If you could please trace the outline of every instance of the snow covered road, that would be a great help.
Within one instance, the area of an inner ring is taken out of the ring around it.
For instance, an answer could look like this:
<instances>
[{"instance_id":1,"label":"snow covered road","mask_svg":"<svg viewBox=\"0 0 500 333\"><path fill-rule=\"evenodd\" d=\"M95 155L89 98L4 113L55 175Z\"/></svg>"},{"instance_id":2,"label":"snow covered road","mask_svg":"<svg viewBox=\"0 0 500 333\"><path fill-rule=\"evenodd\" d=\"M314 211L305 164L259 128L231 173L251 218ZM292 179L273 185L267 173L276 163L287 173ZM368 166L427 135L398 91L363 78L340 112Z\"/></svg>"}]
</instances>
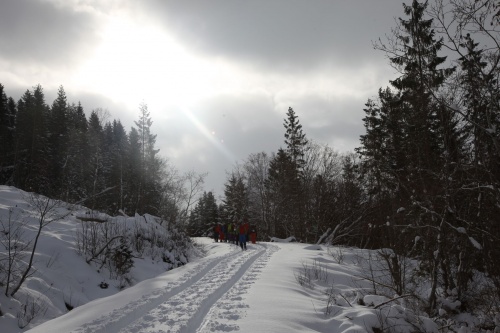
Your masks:
<instances>
[{"instance_id":1,"label":"snow covered road","mask_svg":"<svg viewBox=\"0 0 500 333\"><path fill-rule=\"evenodd\" d=\"M142 283L117 295L107 298L95 305L93 311L90 304L75 309L66 315L36 327L28 332L59 332L98 333L119 332L128 333L151 332L205 332L238 330L238 319L244 316L247 306L242 298L268 262L274 252L279 248L274 244L258 244L249 246L247 251L243 251L238 247L228 244L220 244L227 245L227 252L217 257L202 261L165 282L163 286L134 299L134 294L140 296L140 291L134 292L133 289L141 289ZM110 311L95 311L96 308L106 309L110 307L114 308ZM159 279L155 285L163 282Z\"/></svg>"},{"instance_id":2,"label":"snow covered road","mask_svg":"<svg viewBox=\"0 0 500 333\"><path fill-rule=\"evenodd\" d=\"M29 333L152 333L209 333L287 333L296 332L327 333L347 333L372 332L387 324L397 328L397 332L414 332L416 321L408 323L407 318L416 318L412 311L406 310L403 303L392 302L382 309L376 309L375 305L389 301L386 297L370 294L370 282L359 277L363 274L363 261L360 256L371 255L364 250L343 248L328 248L316 245L296 243L267 243L249 244L247 252L229 243L216 243L207 238L196 240L203 243L207 251L206 256L142 282L111 296L97 299L77 307L63 315L33 328ZM427 318L419 317L417 322L423 327L421 331L438 333L438 327ZM311 286L301 285L297 277L309 275ZM381 311L385 311L388 320L381 322ZM363 297L363 304L358 304L359 297ZM341 260L335 253L343 255ZM314 278L315 272L321 276Z\"/></svg>"}]
</instances>

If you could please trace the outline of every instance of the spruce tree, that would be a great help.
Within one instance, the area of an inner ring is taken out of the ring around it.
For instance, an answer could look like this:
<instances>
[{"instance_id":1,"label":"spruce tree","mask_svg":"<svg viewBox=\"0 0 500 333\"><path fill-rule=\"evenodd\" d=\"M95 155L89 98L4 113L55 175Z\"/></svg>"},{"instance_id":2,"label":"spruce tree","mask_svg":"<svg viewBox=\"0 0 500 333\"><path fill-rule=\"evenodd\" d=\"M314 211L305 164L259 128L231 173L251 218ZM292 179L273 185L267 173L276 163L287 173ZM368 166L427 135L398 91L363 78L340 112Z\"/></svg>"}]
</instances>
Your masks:
<instances>
[{"instance_id":1,"label":"spruce tree","mask_svg":"<svg viewBox=\"0 0 500 333\"><path fill-rule=\"evenodd\" d=\"M128 138L124 128L120 121L114 120L112 124L112 138L111 161L110 179L109 184L113 189L111 192L114 199L112 208L114 211L123 210L128 187L128 183L126 177L126 167L127 153L129 148L128 145Z\"/></svg>"},{"instance_id":2,"label":"spruce tree","mask_svg":"<svg viewBox=\"0 0 500 333\"><path fill-rule=\"evenodd\" d=\"M248 214L248 198L246 186L241 176L238 176L232 173L225 185L223 204L224 204L224 208L228 222L239 223L243 222L244 219L249 217Z\"/></svg>"},{"instance_id":3,"label":"spruce tree","mask_svg":"<svg viewBox=\"0 0 500 333\"><path fill-rule=\"evenodd\" d=\"M12 175L14 168L14 162L15 152L14 148L15 128L15 124L16 108L15 103L12 98L8 98L4 90L4 86L0 83L0 140L2 143L0 146L0 184L4 184L12 180Z\"/></svg>"},{"instance_id":4,"label":"spruce tree","mask_svg":"<svg viewBox=\"0 0 500 333\"><path fill-rule=\"evenodd\" d=\"M132 127L129 133L129 142L127 156L127 168L128 190L125 207L127 212L130 214L138 211L139 207L139 203L141 186L142 159L140 137L136 128Z\"/></svg>"},{"instance_id":5,"label":"spruce tree","mask_svg":"<svg viewBox=\"0 0 500 333\"><path fill-rule=\"evenodd\" d=\"M31 93L28 89L18 102L18 108L16 128L16 157L14 175L14 179L15 185L25 190L43 194L48 194L50 186L49 171L48 131L47 126L49 112L49 108L46 104L43 90L41 86L37 85Z\"/></svg>"},{"instance_id":6,"label":"spruce tree","mask_svg":"<svg viewBox=\"0 0 500 333\"><path fill-rule=\"evenodd\" d=\"M294 222L297 215L296 197L294 197L295 189L300 186L296 166L290 155L280 148L275 156L271 159L268 174L268 178L266 181L266 190L269 195L270 211L270 234L274 237L278 237L285 238L291 236L297 236L296 231L296 226Z\"/></svg>"},{"instance_id":7,"label":"spruce tree","mask_svg":"<svg viewBox=\"0 0 500 333\"><path fill-rule=\"evenodd\" d=\"M69 127L68 116L68 108L66 95L62 86L59 87L57 98L54 101L50 110L50 115L48 121L48 147L50 154L50 165L51 193L53 196L60 197L61 191L65 191L68 180L68 171L66 167L69 157L67 153L68 147L68 131Z\"/></svg>"},{"instance_id":8,"label":"spruce tree","mask_svg":"<svg viewBox=\"0 0 500 333\"><path fill-rule=\"evenodd\" d=\"M190 213L188 225L188 231L191 236L199 237L200 236L211 236L212 229L214 224L219 222L219 209L217 205L216 200L212 192L204 192L200 199L198 201L194 208ZM228 221L224 221L225 224Z\"/></svg>"},{"instance_id":9,"label":"spruce tree","mask_svg":"<svg viewBox=\"0 0 500 333\"><path fill-rule=\"evenodd\" d=\"M293 161L296 165L298 170L302 169L305 163L304 158L305 149L308 142L303 132L302 127L294 110L290 106L286 114L288 118L285 118L284 126L286 131L284 137L285 135L285 143L287 147L287 152Z\"/></svg>"},{"instance_id":10,"label":"spruce tree","mask_svg":"<svg viewBox=\"0 0 500 333\"><path fill-rule=\"evenodd\" d=\"M69 126L68 135L67 166L66 181L62 189L62 200L69 202L77 202L88 196L87 189L85 185L87 174L89 159L89 151L87 137L88 123L82 106L79 102L77 105L71 105L68 109L68 120Z\"/></svg>"},{"instance_id":11,"label":"spruce tree","mask_svg":"<svg viewBox=\"0 0 500 333\"><path fill-rule=\"evenodd\" d=\"M140 164L140 171L138 198L138 211L142 213L147 210L151 212L155 209L158 209L158 201L160 197L159 193L161 185L161 180L160 178L162 162L157 156L159 149L155 149L156 137L151 131L152 121L146 104L141 104L139 110L139 120L134 122L136 123L139 140L141 157Z\"/></svg>"},{"instance_id":12,"label":"spruce tree","mask_svg":"<svg viewBox=\"0 0 500 333\"><path fill-rule=\"evenodd\" d=\"M305 165L304 155L308 142L302 129L302 127L294 110L290 107L287 112L287 117L284 122L285 131L285 135L286 152L290 157L292 164L293 172L288 173L289 179L288 179L290 194L290 201L289 219L288 224L291 226L295 236L300 238L305 236L305 232L308 227L305 224L306 199L305 190L306 190L303 177L303 173Z\"/></svg>"},{"instance_id":13,"label":"spruce tree","mask_svg":"<svg viewBox=\"0 0 500 333\"><path fill-rule=\"evenodd\" d=\"M93 110L88 121L87 139L88 147L88 160L86 174L86 192L88 195L86 203L92 209L98 209L102 207L99 197L105 188L105 169L103 145L103 128L101 124L101 120L96 110Z\"/></svg>"}]
</instances>

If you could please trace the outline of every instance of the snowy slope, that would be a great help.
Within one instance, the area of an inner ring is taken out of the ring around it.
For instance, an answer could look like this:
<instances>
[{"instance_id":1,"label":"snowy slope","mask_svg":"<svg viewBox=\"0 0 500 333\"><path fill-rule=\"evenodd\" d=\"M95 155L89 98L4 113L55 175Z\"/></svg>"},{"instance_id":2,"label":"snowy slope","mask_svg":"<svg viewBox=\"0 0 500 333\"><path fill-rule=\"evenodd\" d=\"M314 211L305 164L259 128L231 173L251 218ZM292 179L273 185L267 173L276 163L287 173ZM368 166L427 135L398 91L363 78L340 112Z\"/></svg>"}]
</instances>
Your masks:
<instances>
[{"instance_id":1,"label":"snowy slope","mask_svg":"<svg viewBox=\"0 0 500 333\"><path fill-rule=\"evenodd\" d=\"M110 274L106 267L100 267L94 263L87 264L85 258L77 253L77 231L81 231L83 220L89 218L89 210L80 206L73 206L62 203L57 205L47 219L56 219L43 228L37 246L32 272L14 298L6 298L5 293L5 285L0 284L0 308L4 314L0 319L0 333L20 332L48 320L62 315L68 312L67 305L77 308L93 300L116 294L123 288L124 282ZM5 234L10 220L13 226L24 224L21 245L33 242L38 228L39 216L36 208L30 202L30 194L13 187L0 186L0 249L0 260L6 261ZM168 270L176 263L180 265L185 256L195 257L196 253L192 248L193 253L187 254L164 251L158 248L144 246L144 253L134 259L134 266L128 276L130 284L134 284L156 276ZM169 239L164 227L158 225L153 216L120 217L112 218L104 214L93 213L94 218L106 219L119 230L135 232L141 230L145 238L154 230L157 238L163 235L165 240ZM28 261L30 252L25 251L22 258L17 258L16 265L22 269ZM162 255L171 258L171 263L164 262ZM102 281L110 286L105 289L100 288ZM27 325L24 330L18 327ZM4 276L4 272L0 271L0 275Z\"/></svg>"}]
</instances>

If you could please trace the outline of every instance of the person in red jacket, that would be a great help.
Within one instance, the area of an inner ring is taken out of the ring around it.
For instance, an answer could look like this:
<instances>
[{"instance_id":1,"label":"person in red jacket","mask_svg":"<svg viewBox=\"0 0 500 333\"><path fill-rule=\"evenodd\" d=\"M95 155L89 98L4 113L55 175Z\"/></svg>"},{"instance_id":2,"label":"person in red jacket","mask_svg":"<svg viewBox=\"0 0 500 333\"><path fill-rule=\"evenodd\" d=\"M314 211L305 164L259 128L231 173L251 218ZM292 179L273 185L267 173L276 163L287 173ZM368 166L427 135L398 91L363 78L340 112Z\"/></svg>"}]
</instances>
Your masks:
<instances>
[{"instance_id":1,"label":"person in red jacket","mask_svg":"<svg viewBox=\"0 0 500 333\"><path fill-rule=\"evenodd\" d=\"M253 224L250 228L249 234L250 236L250 242L251 240L252 244L254 244L256 243L257 233L256 226L254 225Z\"/></svg>"},{"instance_id":2,"label":"person in red jacket","mask_svg":"<svg viewBox=\"0 0 500 333\"><path fill-rule=\"evenodd\" d=\"M243 224L245 232L246 238L246 242L250 241L249 240L249 229L250 231L248 220L246 217L243 220Z\"/></svg>"},{"instance_id":3,"label":"person in red jacket","mask_svg":"<svg viewBox=\"0 0 500 333\"><path fill-rule=\"evenodd\" d=\"M246 244L247 240L246 239L247 235L245 226L244 224L240 224L239 227L239 242L242 249L242 250L246 250L247 249Z\"/></svg>"},{"instance_id":4,"label":"person in red jacket","mask_svg":"<svg viewBox=\"0 0 500 333\"><path fill-rule=\"evenodd\" d=\"M218 242L219 238L220 230L220 226L217 224L215 224L213 228L213 235L215 242Z\"/></svg>"}]
</instances>

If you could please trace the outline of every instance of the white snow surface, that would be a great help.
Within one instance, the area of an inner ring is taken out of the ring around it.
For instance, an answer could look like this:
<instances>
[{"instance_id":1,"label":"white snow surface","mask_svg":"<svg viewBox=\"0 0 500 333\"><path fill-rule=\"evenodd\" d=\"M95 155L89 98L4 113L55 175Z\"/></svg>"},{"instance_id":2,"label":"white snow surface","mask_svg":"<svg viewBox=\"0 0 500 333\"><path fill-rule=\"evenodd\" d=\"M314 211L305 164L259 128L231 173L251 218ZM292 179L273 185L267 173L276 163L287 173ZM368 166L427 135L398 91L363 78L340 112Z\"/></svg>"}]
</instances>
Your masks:
<instances>
[{"instance_id":1,"label":"white snow surface","mask_svg":"<svg viewBox=\"0 0 500 333\"><path fill-rule=\"evenodd\" d=\"M136 258L133 273L135 284L121 291L110 282L108 290L97 287L104 277L75 252L75 231L79 226L72 217L52 223L45 228L40 241L35 275L31 276L16 299L7 299L1 286L0 307L4 313L0 320L0 333L28 332L33 333L90 332L94 333L115 332L131 333L150 332L373 332L373 328L391 324L400 332L412 332L415 328L404 321L413 314L405 307L404 298L392 301L387 297L370 295L370 283L362 279L364 269L359 257L370 253L361 249L338 248L284 241L249 243L246 251L230 243L215 243L209 238L199 238L195 241L203 246L206 254L192 260L184 266L167 271L162 262ZM24 297L30 293L49 305L46 313L36 318L24 329L18 328L16 317ZM21 190L0 185L0 217L5 218L5 212L12 207L26 207ZM438 332L437 324L426 318L420 318L422 329L428 332ZM70 312L64 308L64 301L76 304ZM390 322L381 323L381 314L387 315ZM55 263L47 264L50 257Z\"/></svg>"}]
</instances>

